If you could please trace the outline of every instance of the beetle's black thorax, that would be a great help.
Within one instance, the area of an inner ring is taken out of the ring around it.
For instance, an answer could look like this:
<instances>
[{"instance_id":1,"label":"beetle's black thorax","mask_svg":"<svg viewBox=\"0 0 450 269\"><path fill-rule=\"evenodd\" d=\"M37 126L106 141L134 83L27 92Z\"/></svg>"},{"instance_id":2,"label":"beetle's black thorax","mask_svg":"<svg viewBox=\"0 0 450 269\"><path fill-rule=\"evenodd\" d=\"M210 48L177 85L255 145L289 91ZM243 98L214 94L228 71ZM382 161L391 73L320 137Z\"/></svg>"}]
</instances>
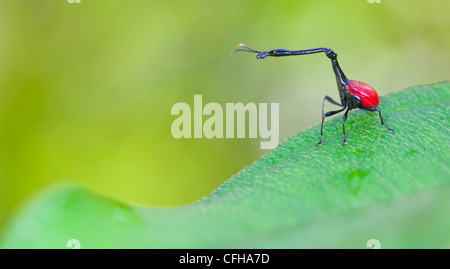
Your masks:
<instances>
[{"instance_id":1,"label":"beetle's black thorax","mask_svg":"<svg viewBox=\"0 0 450 269\"><path fill-rule=\"evenodd\" d=\"M347 96L349 96L346 100L347 106L349 110L355 109L356 108L360 108L362 107L362 103L359 97L355 95L349 93L348 90L346 90L347 94Z\"/></svg>"}]
</instances>

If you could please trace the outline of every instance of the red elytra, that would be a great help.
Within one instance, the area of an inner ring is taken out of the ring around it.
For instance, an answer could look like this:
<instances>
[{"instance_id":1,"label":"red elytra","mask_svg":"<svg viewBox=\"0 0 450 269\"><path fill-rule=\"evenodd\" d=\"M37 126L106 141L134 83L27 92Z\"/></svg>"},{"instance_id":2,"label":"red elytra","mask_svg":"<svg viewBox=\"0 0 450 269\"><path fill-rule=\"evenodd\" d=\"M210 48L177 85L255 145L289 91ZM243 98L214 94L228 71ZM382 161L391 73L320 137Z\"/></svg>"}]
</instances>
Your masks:
<instances>
[{"instance_id":1,"label":"red elytra","mask_svg":"<svg viewBox=\"0 0 450 269\"><path fill-rule=\"evenodd\" d=\"M379 103L379 98L377 93L374 88L369 85L365 83L354 80L349 80L349 82L346 86L349 93L356 96L360 98L362 106L363 107L377 107Z\"/></svg>"}]
</instances>

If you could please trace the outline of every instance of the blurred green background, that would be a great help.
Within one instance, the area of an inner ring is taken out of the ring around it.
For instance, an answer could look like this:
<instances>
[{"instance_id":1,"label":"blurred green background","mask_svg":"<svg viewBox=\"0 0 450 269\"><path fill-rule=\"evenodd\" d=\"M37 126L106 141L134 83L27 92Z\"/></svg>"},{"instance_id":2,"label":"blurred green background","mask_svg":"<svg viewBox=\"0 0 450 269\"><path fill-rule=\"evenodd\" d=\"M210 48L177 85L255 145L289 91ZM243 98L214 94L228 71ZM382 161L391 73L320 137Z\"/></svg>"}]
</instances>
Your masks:
<instances>
[{"instance_id":1,"label":"blurred green background","mask_svg":"<svg viewBox=\"0 0 450 269\"><path fill-rule=\"evenodd\" d=\"M348 77L370 83L381 95L413 85L448 80L450 76L450 2L446 0L425 1L383 0L378 4L370 4L365 0L333 1L165 1L81 0L81 4L69 4L66 0L0 1L0 229L25 199L46 187L58 182L75 181L97 192L129 203L157 207L180 206L200 199L267 151L259 149L261 139L174 139L169 129L176 116L170 116L171 107L178 102L193 104L193 94L202 94L204 102L280 103L280 143L299 131L320 123L321 104L324 95L338 96L330 61L323 55L256 60L254 54L237 54L230 57L230 52L240 42L260 50L329 47L338 53L341 66Z\"/></svg>"}]
</instances>

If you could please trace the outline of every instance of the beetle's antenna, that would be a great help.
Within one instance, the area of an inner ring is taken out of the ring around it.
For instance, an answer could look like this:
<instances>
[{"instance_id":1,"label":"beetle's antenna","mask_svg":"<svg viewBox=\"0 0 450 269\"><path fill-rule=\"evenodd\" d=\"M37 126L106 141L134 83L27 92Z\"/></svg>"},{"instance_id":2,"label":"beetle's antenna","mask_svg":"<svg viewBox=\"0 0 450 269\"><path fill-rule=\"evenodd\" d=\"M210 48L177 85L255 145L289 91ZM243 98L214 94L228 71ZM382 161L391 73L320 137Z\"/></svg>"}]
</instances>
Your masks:
<instances>
[{"instance_id":1,"label":"beetle's antenna","mask_svg":"<svg viewBox=\"0 0 450 269\"><path fill-rule=\"evenodd\" d=\"M241 43L230 53L233 54L236 52L241 51L245 52L260 53L260 51L255 50L242 43Z\"/></svg>"}]
</instances>

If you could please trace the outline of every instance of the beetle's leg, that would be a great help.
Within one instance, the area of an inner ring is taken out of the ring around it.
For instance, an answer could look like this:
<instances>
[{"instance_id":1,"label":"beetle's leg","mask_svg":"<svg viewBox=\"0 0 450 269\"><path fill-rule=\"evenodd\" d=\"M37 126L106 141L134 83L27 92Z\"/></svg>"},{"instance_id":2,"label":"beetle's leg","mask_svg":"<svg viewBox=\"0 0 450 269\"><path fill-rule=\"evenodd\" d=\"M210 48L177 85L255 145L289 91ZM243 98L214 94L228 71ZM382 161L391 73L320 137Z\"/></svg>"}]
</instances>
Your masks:
<instances>
[{"instance_id":1,"label":"beetle's leg","mask_svg":"<svg viewBox=\"0 0 450 269\"><path fill-rule=\"evenodd\" d=\"M345 122L347 118L347 115L349 111L349 109L347 109L342 119L343 125L343 134L344 136L343 145L347 144L345 129Z\"/></svg>"},{"instance_id":2,"label":"beetle's leg","mask_svg":"<svg viewBox=\"0 0 450 269\"><path fill-rule=\"evenodd\" d=\"M371 111L376 111L380 114L379 115L381 121L381 125L385 127L389 132L391 132L395 133L394 130L393 130L386 125L383 120L381 112L378 107L367 107L362 109L366 110Z\"/></svg>"},{"instance_id":3,"label":"beetle's leg","mask_svg":"<svg viewBox=\"0 0 450 269\"><path fill-rule=\"evenodd\" d=\"M321 138L319 142L319 143L316 144L316 146L322 145L323 139L323 127L325 118L341 112L344 110L345 110L346 106L337 102L330 97L329 96L325 96L323 100L322 113L321 133ZM333 104L343 107L342 109L334 111L331 111L324 113L325 100Z\"/></svg>"}]
</instances>

